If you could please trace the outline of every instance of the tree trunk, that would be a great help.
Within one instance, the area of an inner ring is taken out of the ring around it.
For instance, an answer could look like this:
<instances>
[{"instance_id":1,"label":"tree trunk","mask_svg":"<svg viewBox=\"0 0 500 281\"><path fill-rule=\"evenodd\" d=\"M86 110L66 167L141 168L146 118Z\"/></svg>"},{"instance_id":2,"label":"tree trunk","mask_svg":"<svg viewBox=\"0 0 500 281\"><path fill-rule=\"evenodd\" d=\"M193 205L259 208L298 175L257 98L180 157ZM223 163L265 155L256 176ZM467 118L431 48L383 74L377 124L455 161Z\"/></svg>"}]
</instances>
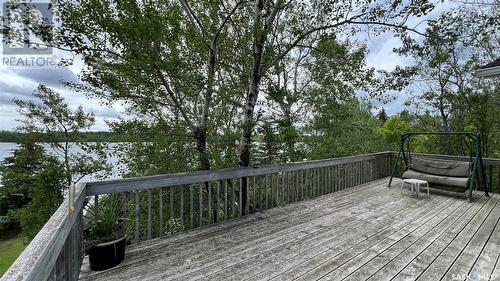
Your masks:
<instances>
[{"instance_id":1,"label":"tree trunk","mask_svg":"<svg viewBox=\"0 0 500 281\"><path fill-rule=\"evenodd\" d=\"M242 167L247 167L250 163L250 149L252 132L254 127L254 111L259 92L259 87L262 76L262 56L264 48L264 43L266 39L266 33L261 29L262 12L264 1L262 0L257 0L254 13L255 13L255 20L254 24L255 28L253 36L253 59L251 73L249 80L249 84L246 96L246 99L244 111L243 126L241 134L240 158L239 165Z\"/></svg>"},{"instance_id":2,"label":"tree trunk","mask_svg":"<svg viewBox=\"0 0 500 281\"><path fill-rule=\"evenodd\" d=\"M198 157L201 171L202 170L210 170L210 164L208 154L206 150L206 142L207 144L206 135L206 129L205 129L198 127L194 132L194 137L196 140L196 149L198 153Z\"/></svg>"},{"instance_id":3,"label":"tree trunk","mask_svg":"<svg viewBox=\"0 0 500 281\"><path fill-rule=\"evenodd\" d=\"M202 170L210 170L210 163L208 154L206 150L207 138L208 125L209 119L210 109L212 98L215 72L216 54L216 43L217 42L213 41L210 46L209 50L207 68L208 73L207 80L207 88L205 92L204 106L203 111L203 115L199 126L194 129L194 137L196 140L196 148L198 152L200 168Z\"/></svg>"},{"instance_id":4,"label":"tree trunk","mask_svg":"<svg viewBox=\"0 0 500 281\"><path fill-rule=\"evenodd\" d=\"M250 163L250 149L252 133L254 126L254 111L259 92L259 87L262 76L262 56L264 48L264 43L266 39L266 33L261 29L262 12L264 1L262 0L257 0L256 3L254 12L255 16L253 40L253 60L251 72L249 79L249 83L244 110L243 126L241 134L240 159L239 163L240 167L248 167ZM247 191L247 178L242 178L240 187L242 192L242 201L240 213L246 214L248 194Z\"/></svg>"}]
</instances>

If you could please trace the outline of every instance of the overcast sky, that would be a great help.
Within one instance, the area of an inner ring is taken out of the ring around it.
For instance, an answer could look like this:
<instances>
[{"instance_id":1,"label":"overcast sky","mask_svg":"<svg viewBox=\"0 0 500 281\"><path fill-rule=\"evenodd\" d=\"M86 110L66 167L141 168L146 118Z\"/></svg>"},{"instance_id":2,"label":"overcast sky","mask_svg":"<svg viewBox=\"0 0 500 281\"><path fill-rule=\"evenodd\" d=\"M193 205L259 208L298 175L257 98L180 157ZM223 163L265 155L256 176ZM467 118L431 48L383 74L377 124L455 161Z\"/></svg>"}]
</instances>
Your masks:
<instances>
[{"instance_id":1,"label":"overcast sky","mask_svg":"<svg viewBox=\"0 0 500 281\"><path fill-rule=\"evenodd\" d=\"M40 84L44 84L58 91L64 96L71 107L75 108L82 105L86 111L93 111L96 115L96 123L91 130L109 130L104 120L113 120L120 116L120 112L123 112L124 108L118 104L111 107L105 107L101 105L98 100L89 99L81 94L74 93L63 87L60 83L61 80L70 81L78 81L78 75L83 66L81 61L77 59L73 65L68 67L60 67L52 69L14 68L9 68L0 63L0 130L14 130L18 124L16 120L20 118L12 101L13 98L18 98L29 99L34 89ZM407 65L411 64L411 60L397 55L392 52L393 48L398 47L400 42L395 38L389 32L378 37L371 37L366 40L368 46L370 50L367 60L368 65L378 69L391 70L398 65ZM388 114L390 115L400 112L403 108L403 104L406 99L405 93L394 93L396 99L392 102L383 106ZM439 3L436 9L427 16L427 18L434 18L442 12L451 8L455 4L445 3ZM55 56L66 57L69 55L55 51ZM421 18L409 23L414 24L421 21ZM375 107L382 106L374 102Z\"/></svg>"}]
</instances>

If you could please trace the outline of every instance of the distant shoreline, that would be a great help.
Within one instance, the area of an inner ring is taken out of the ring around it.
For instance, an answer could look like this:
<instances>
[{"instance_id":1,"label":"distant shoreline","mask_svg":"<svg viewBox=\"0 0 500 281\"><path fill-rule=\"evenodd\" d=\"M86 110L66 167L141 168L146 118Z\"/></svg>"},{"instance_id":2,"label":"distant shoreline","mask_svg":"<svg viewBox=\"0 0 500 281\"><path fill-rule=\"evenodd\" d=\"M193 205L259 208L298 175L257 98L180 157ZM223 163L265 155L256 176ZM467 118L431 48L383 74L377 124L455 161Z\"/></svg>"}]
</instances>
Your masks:
<instances>
[{"instance_id":1,"label":"distant shoreline","mask_svg":"<svg viewBox=\"0 0 500 281\"><path fill-rule=\"evenodd\" d=\"M49 135L45 134L39 133L35 135L24 133L9 131L0 131L0 142L6 142L19 143L26 142L31 140L35 140L37 142L47 142L50 138L52 142L54 136L57 141L64 141L63 133L57 133L53 136L49 137ZM109 143L126 141L123 135L114 132L104 131L98 131L96 132L82 132L78 134L79 141L86 142L105 142Z\"/></svg>"}]
</instances>

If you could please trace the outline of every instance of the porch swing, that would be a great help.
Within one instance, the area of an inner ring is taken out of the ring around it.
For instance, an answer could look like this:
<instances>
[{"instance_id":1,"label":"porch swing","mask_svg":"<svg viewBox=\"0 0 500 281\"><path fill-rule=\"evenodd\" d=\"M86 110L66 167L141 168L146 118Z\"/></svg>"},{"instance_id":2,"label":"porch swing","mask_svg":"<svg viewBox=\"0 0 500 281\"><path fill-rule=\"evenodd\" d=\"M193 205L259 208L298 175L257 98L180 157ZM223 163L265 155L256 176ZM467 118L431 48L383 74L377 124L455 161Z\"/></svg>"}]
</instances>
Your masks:
<instances>
[{"instance_id":1,"label":"porch swing","mask_svg":"<svg viewBox=\"0 0 500 281\"><path fill-rule=\"evenodd\" d=\"M411 178L423 180L427 181L432 189L438 189L456 193L466 193L467 198L472 202L472 191L481 187L489 198L488 189L481 151L481 137L480 133L468 132L409 132L402 134L401 138L400 149L393 167L389 183L389 188L397 171L399 163L404 164L404 170L401 176L402 179ZM413 157L410 144L412 138L420 135L455 136L463 137L467 139L471 142L468 162L455 159L457 157L431 154L421 155ZM483 186L478 186L481 179Z\"/></svg>"}]
</instances>

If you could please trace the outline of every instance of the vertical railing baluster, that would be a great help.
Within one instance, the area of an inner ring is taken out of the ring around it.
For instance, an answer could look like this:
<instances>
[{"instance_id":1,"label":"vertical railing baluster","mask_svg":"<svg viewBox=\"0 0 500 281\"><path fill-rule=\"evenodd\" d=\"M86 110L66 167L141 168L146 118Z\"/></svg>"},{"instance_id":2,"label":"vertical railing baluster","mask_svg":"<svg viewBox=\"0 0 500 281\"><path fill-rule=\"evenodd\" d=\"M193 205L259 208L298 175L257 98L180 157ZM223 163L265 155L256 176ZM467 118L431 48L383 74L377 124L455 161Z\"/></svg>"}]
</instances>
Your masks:
<instances>
[{"instance_id":1,"label":"vertical railing baluster","mask_svg":"<svg viewBox=\"0 0 500 281\"><path fill-rule=\"evenodd\" d=\"M282 205L286 205L285 199L286 185L286 180L285 175L286 177L286 172L281 172L281 201Z\"/></svg>"},{"instance_id":2,"label":"vertical railing baluster","mask_svg":"<svg viewBox=\"0 0 500 281\"><path fill-rule=\"evenodd\" d=\"M347 177L348 183L347 188L350 188L352 186L351 181L352 176L351 169L351 164L349 164L351 163L347 164Z\"/></svg>"},{"instance_id":3,"label":"vertical railing baluster","mask_svg":"<svg viewBox=\"0 0 500 281\"><path fill-rule=\"evenodd\" d=\"M316 179L315 175L316 173L316 169L310 169L310 187L311 193L310 191L311 197L312 198L316 197L315 196L316 190Z\"/></svg>"},{"instance_id":4,"label":"vertical railing baluster","mask_svg":"<svg viewBox=\"0 0 500 281\"><path fill-rule=\"evenodd\" d=\"M343 165L339 165L337 171L338 174L337 174L339 182L338 183L338 191L344 190L343 189L343 184L344 176Z\"/></svg>"},{"instance_id":5,"label":"vertical railing baluster","mask_svg":"<svg viewBox=\"0 0 500 281\"><path fill-rule=\"evenodd\" d=\"M294 173L296 173L296 178L297 188L296 186L297 194L297 198L296 196L297 200L295 201L299 202L301 201L300 197L300 193L301 185L300 179L301 171L303 170L298 170Z\"/></svg>"},{"instance_id":6,"label":"vertical railing baluster","mask_svg":"<svg viewBox=\"0 0 500 281\"><path fill-rule=\"evenodd\" d=\"M352 163L348 164L348 182L349 180L348 188L351 188L352 186Z\"/></svg>"},{"instance_id":7,"label":"vertical railing baluster","mask_svg":"<svg viewBox=\"0 0 500 281\"><path fill-rule=\"evenodd\" d=\"M498 166L497 171L497 184L496 189L493 187L491 187L492 192L496 193L500 193L500 166Z\"/></svg>"},{"instance_id":8,"label":"vertical railing baluster","mask_svg":"<svg viewBox=\"0 0 500 281\"><path fill-rule=\"evenodd\" d=\"M335 170L336 166L332 166L331 168L332 172L332 193L336 191L335 188L336 179L336 175Z\"/></svg>"},{"instance_id":9,"label":"vertical railing baluster","mask_svg":"<svg viewBox=\"0 0 500 281\"><path fill-rule=\"evenodd\" d=\"M277 173L276 176L276 199L275 197L276 202L276 206L280 206L281 205L280 203L281 195L280 195L283 188L282 185L282 173Z\"/></svg>"},{"instance_id":10,"label":"vertical railing baluster","mask_svg":"<svg viewBox=\"0 0 500 281\"><path fill-rule=\"evenodd\" d=\"M180 191L180 205L179 209L180 215L180 223L182 226L183 231L185 229L184 212L184 196L185 186L181 186L179 187Z\"/></svg>"},{"instance_id":11,"label":"vertical railing baluster","mask_svg":"<svg viewBox=\"0 0 500 281\"><path fill-rule=\"evenodd\" d=\"M225 221L228 217L228 185L228 181L226 180L224 180L224 212L224 219Z\"/></svg>"},{"instance_id":12,"label":"vertical railing baluster","mask_svg":"<svg viewBox=\"0 0 500 281\"><path fill-rule=\"evenodd\" d=\"M234 179L231 179L231 186L230 184L231 192L231 216L232 218L236 217L236 207L234 206L236 203L236 195L234 189L235 188Z\"/></svg>"},{"instance_id":13,"label":"vertical railing baluster","mask_svg":"<svg viewBox=\"0 0 500 281\"><path fill-rule=\"evenodd\" d=\"M298 182L299 176L298 171L294 171L293 173L294 175L295 181L294 179L295 185L295 193L294 191L295 197L295 202L298 202L299 200L299 180Z\"/></svg>"},{"instance_id":14,"label":"vertical railing baluster","mask_svg":"<svg viewBox=\"0 0 500 281\"><path fill-rule=\"evenodd\" d=\"M266 210L269 209L268 202L268 191L267 193L268 187L268 174L265 174L264 177L264 197L265 203L264 205Z\"/></svg>"},{"instance_id":15,"label":"vertical railing baluster","mask_svg":"<svg viewBox=\"0 0 500 281\"><path fill-rule=\"evenodd\" d=\"M491 189L492 188L493 182L493 167L494 166L490 165L488 167L489 172L488 185Z\"/></svg>"},{"instance_id":16,"label":"vertical railing baluster","mask_svg":"<svg viewBox=\"0 0 500 281\"><path fill-rule=\"evenodd\" d=\"M200 184L199 193L199 226L201 227L203 224L203 184Z\"/></svg>"},{"instance_id":17,"label":"vertical railing baluster","mask_svg":"<svg viewBox=\"0 0 500 281\"><path fill-rule=\"evenodd\" d=\"M192 183L189 187L190 195L190 229L193 229L194 227L194 201L193 188Z\"/></svg>"},{"instance_id":18,"label":"vertical railing baluster","mask_svg":"<svg viewBox=\"0 0 500 281\"><path fill-rule=\"evenodd\" d=\"M342 184L341 188L342 190L346 189L347 185L347 173L346 164L344 164L343 163L341 172L342 180Z\"/></svg>"},{"instance_id":19,"label":"vertical railing baluster","mask_svg":"<svg viewBox=\"0 0 500 281\"><path fill-rule=\"evenodd\" d=\"M333 193L332 182L333 182L332 179L332 166L328 166L327 168L328 176L328 187L327 189L329 193Z\"/></svg>"},{"instance_id":20,"label":"vertical railing baluster","mask_svg":"<svg viewBox=\"0 0 500 281\"><path fill-rule=\"evenodd\" d=\"M243 203L243 178L239 178L239 193L238 206L239 212L238 216L241 217L243 215L244 211L243 207L244 207L242 203Z\"/></svg>"},{"instance_id":21,"label":"vertical railing baluster","mask_svg":"<svg viewBox=\"0 0 500 281\"><path fill-rule=\"evenodd\" d=\"M277 206L275 207L280 206L280 191L281 187L280 182L280 173L276 173L275 176L276 180L275 185L275 191L273 200L275 204L273 205Z\"/></svg>"},{"instance_id":22,"label":"vertical railing baluster","mask_svg":"<svg viewBox=\"0 0 500 281\"><path fill-rule=\"evenodd\" d=\"M208 213L208 224L211 224L212 222L212 201L211 182L207 182L206 185L208 189L208 203L207 207Z\"/></svg>"},{"instance_id":23,"label":"vertical railing baluster","mask_svg":"<svg viewBox=\"0 0 500 281\"><path fill-rule=\"evenodd\" d=\"M147 211L148 212L147 217L147 239L150 240L151 238L151 223L152 219L151 212L152 214L151 201L151 189L148 189L147 196L148 200L148 204Z\"/></svg>"},{"instance_id":24,"label":"vertical railing baluster","mask_svg":"<svg viewBox=\"0 0 500 281\"><path fill-rule=\"evenodd\" d=\"M169 208L170 220L169 224L170 228L170 234L173 234L175 230L174 227L175 226L174 221L174 193L175 187L172 186L168 189L170 190L169 193L170 197Z\"/></svg>"},{"instance_id":25,"label":"vertical railing baluster","mask_svg":"<svg viewBox=\"0 0 500 281\"><path fill-rule=\"evenodd\" d=\"M216 194L216 198L215 215L215 221L218 222L220 221L219 215L220 201L220 193L221 181L217 181Z\"/></svg>"},{"instance_id":26,"label":"vertical railing baluster","mask_svg":"<svg viewBox=\"0 0 500 281\"><path fill-rule=\"evenodd\" d=\"M353 175L354 181L353 186L357 186L358 184L359 166L359 162L355 162L354 164L353 162Z\"/></svg>"},{"instance_id":27,"label":"vertical railing baluster","mask_svg":"<svg viewBox=\"0 0 500 281\"><path fill-rule=\"evenodd\" d=\"M338 165L337 165L333 167L334 171L334 192L338 191L338 184L339 180L338 173Z\"/></svg>"},{"instance_id":28,"label":"vertical railing baluster","mask_svg":"<svg viewBox=\"0 0 500 281\"><path fill-rule=\"evenodd\" d=\"M335 175L335 166L331 166L331 189L333 194L335 191L335 184L336 180Z\"/></svg>"},{"instance_id":29,"label":"vertical railing baluster","mask_svg":"<svg viewBox=\"0 0 500 281\"><path fill-rule=\"evenodd\" d=\"M346 164L346 189L350 188L351 184L351 168L350 164Z\"/></svg>"},{"instance_id":30,"label":"vertical railing baluster","mask_svg":"<svg viewBox=\"0 0 500 281\"><path fill-rule=\"evenodd\" d=\"M274 175L272 174L269 175L270 180L269 187L269 195L268 200L269 198L269 204L270 208L272 208L274 207L273 196L274 180Z\"/></svg>"},{"instance_id":31,"label":"vertical railing baluster","mask_svg":"<svg viewBox=\"0 0 500 281\"><path fill-rule=\"evenodd\" d=\"M289 177L290 189L290 193L289 202L292 203L294 202L295 190L294 173L294 171L289 171Z\"/></svg>"},{"instance_id":32,"label":"vertical railing baluster","mask_svg":"<svg viewBox=\"0 0 500 281\"><path fill-rule=\"evenodd\" d=\"M325 193L326 194L330 193L329 192L329 186L328 167L325 167L323 168L324 172L324 181L325 189L324 187Z\"/></svg>"},{"instance_id":33,"label":"vertical railing baluster","mask_svg":"<svg viewBox=\"0 0 500 281\"><path fill-rule=\"evenodd\" d=\"M257 195L256 188L257 190L256 183L256 176L253 176L252 178L253 194L253 212L256 212L257 211L256 206L256 193Z\"/></svg>"},{"instance_id":34,"label":"vertical railing baluster","mask_svg":"<svg viewBox=\"0 0 500 281\"><path fill-rule=\"evenodd\" d=\"M135 194L136 204L135 205L135 237L136 243L140 241L140 196L139 191L136 191Z\"/></svg>"},{"instance_id":35,"label":"vertical railing baluster","mask_svg":"<svg viewBox=\"0 0 500 281\"><path fill-rule=\"evenodd\" d=\"M316 191L316 196L320 196L322 191L321 190L321 170L322 169L318 168L316 170L316 181L317 187Z\"/></svg>"},{"instance_id":36,"label":"vertical railing baluster","mask_svg":"<svg viewBox=\"0 0 500 281\"><path fill-rule=\"evenodd\" d=\"M316 185L315 176L316 170L314 169L310 169L309 172L309 182L310 194L310 198L314 198L315 196L315 189Z\"/></svg>"},{"instance_id":37,"label":"vertical railing baluster","mask_svg":"<svg viewBox=\"0 0 500 281\"><path fill-rule=\"evenodd\" d=\"M160 188L159 191L159 237L162 237L163 235L163 188Z\"/></svg>"},{"instance_id":38,"label":"vertical railing baluster","mask_svg":"<svg viewBox=\"0 0 500 281\"><path fill-rule=\"evenodd\" d=\"M360 185L359 184L359 163L361 162L355 162L354 167L355 167L354 170L355 181L354 186Z\"/></svg>"},{"instance_id":39,"label":"vertical railing baluster","mask_svg":"<svg viewBox=\"0 0 500 281\"><path fill-rule=\"evenodd\" d=\"M323 168L319 168L318 170L319 174L318 178L319 184L319 196L320 196L324 194L324 172Z\"/></svg>"},{"instance_id":40,"label":"vertical railing baluster","mask_svg":"<svg viewBox=\"0 0 500 281\"><path fill-rule=\"evenodd\" d=\"M310 197L310 192L309 181L310 183L308 176L309 178L310 171L311 170L307 169L305 171L305 189L306 187L305 193L307 198L309 199Z\"/></svg>"},{"instance_id":41,"label":"vertical railing baluster","mask_svg":"<svg viewBox=\"0 0 500 281\"><path fill-rule=\"evenodd\" d=\"M319 167L317 170L316 168L317 174L316 173L317 188L317 192L316 196L320 196L321 194L321 171Z\"/></svg>"},{"instance_id":42,"label":"vertical railing baluster","mask_svg":"<svg viewBox=\"0 0 500 281\"><path fill-rule=\"evenodd\" d=\"M329 192L329 182L328 171L328 167L325 167L323 168L324 172L324 176L325 194L328 194Z\"/></svg>"},{"instance_id":43,"label":"vertical railing baluster","mask_svg":"<svg viewBox=\"0 0 500 281\"><path fill-rule=\"evenodd\" d=\"M94 196L94 200L95 216L98 217L99 215L99 196L97 195Z\"/></svg>"},{"instance_id":44,"label":"vertical railing baluster","mask_svg":"<svg viewBox=\"0 0 500 281\"><path fill-rule=\"evenodd\" d=\"M286 203L284 204L289 204L290 202L290 172L285 172L286 182Z\"/></svg>"},{"instance_id":45,"label":"vertical railing baluster","mask_svg":"<svg viewBox=\"0 0 500 281\"><path fill-rule=\"evenodd\" d=\"M305 200L304 199L304 170L300 170L299 173L300 178L299 183L299 201Z\"/></svg>"},{"instance_id":46,"label":"vertical railing baluster","mask_svg":"<svg viewBox=\"0 0 500 281\"><path fill-rule=\"evenodd\" d=\"M363 184L367 183L366 174L366 166L367 168L366 163L367 165L366 161L363 161L362 164L362 176Z\"/></svg>"},{"instance_id":47,"label":"vertical railing baluster","mask_svg":"<svg viewBox=\"0 0 500 281\"><path fill-rule=\"evenodd\" d=\"M356 183L356 180L355 175L356 177L355 170L355 163L351 163L351 170L350 168L351 172L351 183L350 187L354 187Z\"/></svg>"},{"instance_id":48,"label":"vertical railing baluster","mask_svg":"<svg viewBox=\"0 0 500 281\"><path fill-rule=\"evenodd\" d=\"M288 203L288 183L287 177L288 175L286 171L283 171L282 174L282 204L285 205Z\"/></svg>"},{"instance_id":49,"label":"vertical railing baluster","mask_svg":"<svg viewBox=\"0 0 500 281\"><path fill-rule=\"evenodd\" d=\"M492 192L496 193L500 193L500 166L498 166L497 171L497 185L495 190L493 186L491 189L492 189Z\"/></svg>"}]
</instances>

